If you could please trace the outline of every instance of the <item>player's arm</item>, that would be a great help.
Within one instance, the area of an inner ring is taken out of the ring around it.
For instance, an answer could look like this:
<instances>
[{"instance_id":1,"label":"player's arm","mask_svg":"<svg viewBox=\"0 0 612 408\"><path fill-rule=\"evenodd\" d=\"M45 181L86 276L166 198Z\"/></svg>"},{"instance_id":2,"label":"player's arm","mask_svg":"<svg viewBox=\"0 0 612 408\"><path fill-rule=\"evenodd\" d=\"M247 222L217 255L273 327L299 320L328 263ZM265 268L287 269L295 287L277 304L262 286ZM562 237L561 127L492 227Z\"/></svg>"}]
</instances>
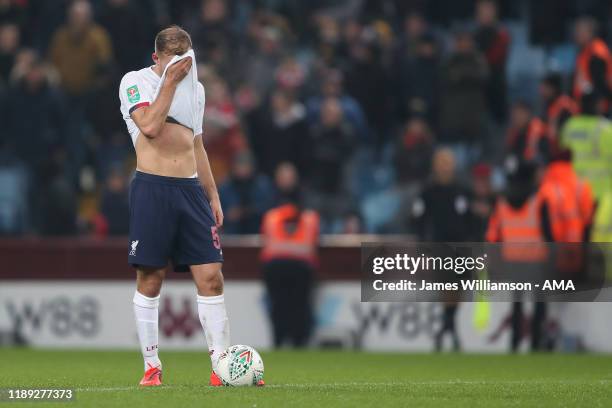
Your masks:
<instances>
[{"instance_id":1,"label":"player's arm","mask_svg":"<svg viewBox=\"0 0 612 408\"><path fill-rule=\"evenodd\" d=\"M169 67L166 72L166 76L159 93L156 99L150 105L142 107L133 111L131 116L143 135L149 138L155 138L161 130L166 120L177 85L187 74L191 67L191 58L185 58Z\"/></svg>"},{"instance_id":2,"label":"player's arm","mask_svg":"<svg viewBox=\"0 0 612 408\"><path fill-rule=\"evenodd\" d=\"M205 190L210 201L211 208L214 216L217 227L221 227L223 224L223 212L221 206L218 192L211 169L207 154L203 144L202 135L201 133L194 138L194 148L198 175L200 182Z\"/></svg>"}]
</instances>

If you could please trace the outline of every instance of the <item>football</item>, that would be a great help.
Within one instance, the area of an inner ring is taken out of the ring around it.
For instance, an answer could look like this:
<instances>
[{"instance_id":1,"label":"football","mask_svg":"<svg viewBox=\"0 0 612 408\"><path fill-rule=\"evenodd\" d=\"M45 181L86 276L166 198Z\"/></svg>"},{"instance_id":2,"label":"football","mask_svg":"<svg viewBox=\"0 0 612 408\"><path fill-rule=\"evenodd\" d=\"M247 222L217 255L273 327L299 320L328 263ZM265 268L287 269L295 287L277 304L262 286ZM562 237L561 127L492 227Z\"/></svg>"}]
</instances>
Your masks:
<instances>
[{"instance_id":1,"label":"football","mask_svg":"<svg viewBox=\"0 0 612 408\"><path fill-rule=\"evenodd\" d=\"M252 347L245 345L233 345L223 352L219 358L215 371L225 386L248 386L257 385L263 380L264 368L262 359L257 351Z\"/></svg>"}]
</instances>

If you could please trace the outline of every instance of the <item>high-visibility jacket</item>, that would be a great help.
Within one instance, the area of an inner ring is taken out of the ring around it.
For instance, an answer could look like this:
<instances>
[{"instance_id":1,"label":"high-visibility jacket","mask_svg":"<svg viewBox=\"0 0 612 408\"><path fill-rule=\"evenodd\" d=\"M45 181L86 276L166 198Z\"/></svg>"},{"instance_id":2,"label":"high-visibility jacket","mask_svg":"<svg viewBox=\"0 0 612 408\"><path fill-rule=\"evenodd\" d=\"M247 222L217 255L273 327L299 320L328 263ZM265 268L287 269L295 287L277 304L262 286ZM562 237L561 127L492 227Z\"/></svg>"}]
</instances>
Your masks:
<instances>
[{"instance_id":1,"label":"high-visibility jacket","mask_svg":"<svg viewBox=\"0 0 612 408\"><path fill-rule=\"evenodd\" d=\"M579 115L571 118L566 122L561 133L560 145L572 151L572 165L578 176L582 179L588 181L597 200L606 192L612 189L612 122L602 117L587 115Z\"/></svg>"},{"instance_id":2,"label":"high-visibility jacket","mask_svg":"<svg viewBox=\"0 0 612 408\"><path fill-rule=\"evenodd\" d=\"M612 56L609 49L603 40L596 38L589 44L582 49L579 54L576 61L575 76L573 92L573 96L579 101L584 94L592 93L594 86L590 71L590 62L593 57L597 57L603 60L606 64L606 74L608 86L612 87Z\"/></svg>"},{"instance_id":3,"label":"high-visibility jacket","mask_svg":"<svg viewBox=\"0 0 612 408\"><path fill-rule=\"evenodd\" d=\"M612 243L612 192L607 192L601 199L598 205L596 213L594 218L591 237L592 242Z\"/></svg>"},{"instance_id":4,"label":"high-visibility jacket","mask_svg":"<svg viewBox=\"0 0 612 408\"><path fill-rule=\"evenodd\" d=\"M571 162L557 161L550 164L545 171L539 191L542 202L546 202L549 209L550 221L553 238L555 242L582 242L585 229L591 224L594 208L593 196L589 183L579 179L572 167Z\"/></svg>"},{"instance_id":5,"label":"high-visibility jacket","mask_svg":"<svg viewBox=\"0 0 612 408\"><path fill-rule=\"evenodd\" d=\"M603 253L606 275L608 280L612 280L612 192L606 192L601 198L598 204L596 213L594 219L591 234L591 242L602 243L600 248Z\"/></svg>"},{"instance_id":6,"label":"high-visibility jacket","mask_svg":"<svg viewBox=\"0 0 612 408\"><path fill-rule=\"evenodd\" d=\"M265 214L262 223L262 232L263 246L261 256L263 262L282 259L302 260L314 266L318 265L318 258L317 251L319 236L320 222L318 214L314 211L306 210L298 214L298 208L290 203L270 210ZM287 227L288 222L296 221L295 229L290 231Z\"/></svg>"},{"instance_id":7,"label":"high-visibility jacket","mask_svg":"<svg viewBox=\"0 0 612 408\"><path fill-rule=\"evenodd\" d=\"M488 242L502 242L501 254L504 260L512 262L540 262L545 260L547 256L547 249L545 245L541 224L542 224L540 215L541 203L538 195L534 194L524 204L521 208L517 209L511 206L504 198L500 198L490 219L486 236Z\"/></svg>"},{"instance_id":8,"label":"high-visibility jacket","mask_svg":"<svg viewBox=\"0 0 612 408\"><path fill-rule=\"evenodd\" d=\"M543 139L550 139L547 127L547 125L540 119L534 116L529 123L526 132L526 141L524 149L521 153L524 160L531 161L537 158L538 151L540 144ZM508 143L512 145L517 142L518 134L511 134L509 138Z\"/></svg>"}]
</instances>

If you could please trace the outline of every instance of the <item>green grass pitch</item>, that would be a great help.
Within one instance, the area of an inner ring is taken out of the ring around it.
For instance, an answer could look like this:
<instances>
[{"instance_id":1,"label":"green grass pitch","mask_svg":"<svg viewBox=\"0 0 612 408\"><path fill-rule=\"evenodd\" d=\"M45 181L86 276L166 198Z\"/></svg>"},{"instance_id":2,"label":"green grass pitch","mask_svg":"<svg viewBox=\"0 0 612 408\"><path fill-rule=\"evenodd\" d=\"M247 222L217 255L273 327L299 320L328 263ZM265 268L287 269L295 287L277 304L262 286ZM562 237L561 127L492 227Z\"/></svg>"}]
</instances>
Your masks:
<instances>
[{"instance_id":1,"label":"green grass pitch","mask_svg":"<svg viewBox=\"0 0 612 408\"><path fill-rule=\"evenodd\" d=\"M164 352L160 353L164 366L164 387L140 389L135 385L142 375L141 358L137 352L95 351L37 351L25 349L0 349L0 388L13 387L72 388L76 390L74 402L54 403L34 402L0 403L0 406L33 407L181 407L392 407L408 406L413 407L608 407L612 406L612 356L596 355L515 355L404 354L316 351L287 351L263 353L266 388L217 388L206 386L210 371L207 353L179 352Z\"/></svg>"}]
</instances>

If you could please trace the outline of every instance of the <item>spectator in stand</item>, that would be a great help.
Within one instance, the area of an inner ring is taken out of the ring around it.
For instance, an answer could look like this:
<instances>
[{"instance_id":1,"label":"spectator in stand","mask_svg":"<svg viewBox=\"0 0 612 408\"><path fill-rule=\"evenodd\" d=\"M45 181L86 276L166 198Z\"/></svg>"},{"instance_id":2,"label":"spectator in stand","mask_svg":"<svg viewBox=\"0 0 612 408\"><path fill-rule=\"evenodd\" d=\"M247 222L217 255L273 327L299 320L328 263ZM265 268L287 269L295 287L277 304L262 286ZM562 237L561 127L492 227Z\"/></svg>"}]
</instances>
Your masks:
<instances>
[{"instance_id":1,"label":"spectator in stand","mask_svg":"<svg viewBox=\"0 0 612 408\"><path fill-rule=\"evenodd\" d=\"M77 218L78 200L77 193L72 185L65 176L65 164L67 159L65 150L60 147L55 147L49 151L38 171L39 177L38 186L33 188L36 192L33 215L36 220L38 232L45 236L68 236L77 234Z\"/></svg>"},{"instance_id":2,"label":"spectator in stand","mask_svg":"<svg viewBox=\"0 0 612 408\"><path fill-rule=\"evenodd\" d=\"M398 38L398 59L409 59L416 56L422 39L425 36L431 36L429 25L423 14L416 12L410 12L404 20L402 35Z\"/></svg>"},{"instance_id":3,"label":"spectator in stand","mask_svg":"<svg viewBox=\"0 0 612 408\"><path fill-rule=\"evenodd\" d=\"M412 208L413 203L421 197L423 180L427 179L430 173L435 140L433 133L425 120L419 117L412 117L398 134L393 151L392 163L395 171L396 184L392 188L376 194L371 194L362 202L362 210L368 231L380 233L413 233L414 228L413 217L405 208ZM383 213L380 208L386 208Z\"/></svg>"},{"instance_id":4,"label":"spectator in stand","mask_svg":"<svg viewBox=\"0 0 612 408\"><path fill-rule=\"evenodd\" d=\"M20 36L18 27L13 24L6 24L1 26L0 27L0 87L5 86L9 81L9 77L15 62L20 42Z\"/></svg>"},{"instance_id":5,"label":"spectator in stand","mask_svg":"<svg viewBox=\"0 0 612 408\"><path fill-rule=\"evenodd\" d=\"M127 235L129 227L128 183L125 173L121 168L113 168L110 172L105 182L101 196L100 205L100 213L104 221L108 235Z\"/></svg>"},{"instance_id":6,"label":"spectator in stand","mask_svg":"<svg viewBox=\"0 0 612 408\"><path fill-rule=\"evenodd\" d=\"M482 55L475 47L472 35L469 31L461 30L455 32L453 50L441 67L440 124L440 140L453 146L456 154L459 167L463 168L473 160L476 153L474 149L482 144L484 136L484 127L486 116L486 86L488 78L488 71L486 61Z\"/></svg>"},{"instance_id":7,"label":"spectator in stand","mask_svg":"<svg viewBox=\"0 0 612 408\"><path fill-rule=\"evenodd\" d=\"M299 175L296 166L289 162L282 162L277 167L274 172L275 201L274 206L279 206L286 202L300 200L302 199L301 194Z\"/></svg>"},{"instance_id":8,"label":"spectator in stand","mask_svg":"<svg viewBox=\"0 0 612 408\"><path fill-rule=\"evenodd\" d=\"M142 19L143 12L141 3L128 0L107 0L100 20L101 25L107 30L114 48L118 72L123 73L141 68L145 62L149 62L151 47L150 41L152 28L151 22ZM126 39L129 39L129 46L127 46Z\"/></svg>"},{"instance_id":9,"label":"spectator in stand","mask_svg":"<svg viewBox=\"0 0 612 408\"><path fill-rule=\"evenodd\" d=\"M305 79L305 71L298 61L293 57L286 57L276 69L275 76L276 85L281 89L298 94L300 89L304 83Z\"/></svg>"},{"instance_id":10,"label":"spectator in stand","mask_svg":"<svg viewBox=\"0 0 612 408\"><path fill-rule=\"evenodd\" d=\"M607 102L605 107L606 113L609 108L609 104L612 99L612 57L609 49L607 45L601 38L597 37L597 22L592 18L587 17L577 20L575 27L575 41L580 50L576 60L573 91L573 95L580 106L583 103L582 98L586 95L592 95L595 99L599 100L603 99Z\"/></svg>"},{"instance_id":11,"label":"spectator in stand","mask_svg":"<svg viewBox=\"0 0 612 408\"><path fill-rule=\"evenodd\" d=\"M77 0L69 7L67 24L59 28L53 36L49 52L50 60L56 68L60 76L62 86L70 96L82 96L93 89L100 86L100 82L112 59L112 47L110 38L107 31L93 21L91 4L86 0Z\"/></svg>"},{"instance_id":12,"label":"spectator in stand","mask_svg":"<svg viewBox=\"0 0 612 408\"><path fill-rule=\"evenodd\" d=\"M22 28L25 24L28 16L28 12L27 7L30 6L31 8L30 2L7 0L0 0L0 25L6 23L17 24Z\"/></svg>"},{"instance_id":13,"label":"spectator in stand","mask_svg":"<svg viewBox=\"0 0 612 408\"><path fill-rule=\"evenodd\" d=\"M487 100L489 109L492 116L498 123L503 123L506 117L507 112L506 89L507 91L506 66L510 43L510 36L507 30L500 26L498 19L498 10L496 0L478 0L476 7L476 17L477 26L475 34L475 41L479 49L484 55L487 61L489 70L489 75L487 83Z\"/></svg>"},{"instance_id":14,"label":"spectator in stand","mask_svg":"<svg viewBox=\"0 0 612 408\"><path fill-rule=\"evenodd\" d=\"M436 123L439 98L439 84L440 66L438 46L434 37L429 34L424 34L416 40L410 55L401 55L397 63L397 84L399 117L403 120L413 115L420 115L425 117L429 123Z\"/></svg>"},{"instance_id":15,"label":"spectator in stand","mask_svg":"<svg viewBox=\"0 0 612 408\"><path fill-rule=\"evenodd\" d=\"M219 183L223 183L229 172L229 167L238 153L245 151L247 144L239 120L238 113L230 94L226 83L220 76L205 73L201 81L206 84L207 95L205 117L205 136L204 141L215 180Z\"/></svg>"},{"instance_id":16,"label":"spectator in stand","mask_svg":"<svg viewBox=\"0 0 612 408\"><path fill-rule=\"evenodd\" d=\"M316 26L316 49L318 59L317 63L324 66L337 66L343 63L347 58L350 45L357 41L362 31L362 27L359 22L352 20L347 21L342 31L338 20L326 14L320 14L315 18L314 22Z\"/></svg>"},{"instance_id":17,"label":"spectator in stand","mask_svg":"<svg viewBox=\"0 0 612 408\"><path fill-rule=\"evenodd\" d=\"M506 145L507 153L514 155L524 161L542 164L547 163L554 149L546 124L539 118L533 114L530 105L522 101L518 101L512 108L510 120L510 125L507 134Z\"/></svg>"},{"instance_id":18,"label":"spectator in stand","mask_svg":"<svg viewBox=\"0 0 612 408\"><path fill-rule=\"evenodd\" d=\"M310 169L307 176L307 185L316 192L320 194L334 196L340 193L342 188L342 181L345 168L350 159L355 140L355 132L348 123L344 120L342 108L337 98L328 98L322 104L320 121L310 131L310 157L308 161Z\"/></svg>"},{"instance_id":19,"label":"spectator in stand","mask_svg":"<svg viewBox=\"0 0 612 408\"><path fill-rule=\"evenodd\" d=\"M433 152L434 136L430 128L423 118L415 117L408 121L398 139L396 147L394 150L394 162L397 180L398 184L408 184L417 181L423 180L428 176L430 169L430 165Z\"/></svg>"},{"instance_id":20,"label":"spectator in stand","mask_svg":"<svg viewBox=\"0 0 612 408\"><path fill-rule=\"evenodd\" d=\"M258 233L260 228L262 215L274 205L274 192L272 184L268 177L257 173L255 167L254 159L249 152L245 151L238 154L234 160L230 176L226 182L220 186L219 191L225 217L224 222L224 232L232 234L251 234Z\"/></svg>"},{"instance_id":21,"label":"spectator in stand","mask_svg":"<svg viewBox=\"0 0 612 408\"><path fill-rule=\"evenodd\" d=\"M316 95L308 99L307 104L308 117L310 124L312 124L320 121L321 109L324 101L328 98L336 98L340 104L342 111L344 120L352 126L355 131L359 136L360 141L366 142L368 135L366 119L360 106L354 98L344 92L343 87L343 76L340 70L333 69L329 69L325 71L323 80L321 81L320 92Z\"/></svg>"},{"instance_id":22,"label":"spectator in stand","mask_svg":"<svg viewBox=\"0 0 612 408\"><path fill-rule=\"evenodd\" d=\"M15 82L7 89L4 105L0 112L0 116L3 128L3 134L12 150L25 162L33 164L45 161L51 149L64 144L66 135L66 126L69 119L69 115L64 97L57 87L53 84L48 66L33 55L22 55L21 61L15 72ZM36 142L32 144L32 139L28 136L36 135ZM43 175L35 174L35 179Z\"/></svg>"},{"instance_id":23,"label":"spectator in stand","mask_svg":"<svg viewBox=\"0 0 612 408\"><path fill-rule=\"evenodd\" d=\"M346 92L356 99L362 108L366 116L370 129L373 133L373 139L379 148L386 142L391 116L391 92L389 88L389 74L385 69L379 58L379 50L370 39L363 39L350 47L350 62L346 71Z\"/></svg>"},{"instance_id":24,"label":"spectator in stand","mask_svg":"<svg viewBox=\"0 0 612 408\"><path fill-rule=\"evenodd\" d=\"M287 161L293 163L301 174L313 166L306 161L309 150L308 135L308 128L306 120L306 112L304 107L291 93L280 90L275 90L270 98L268 103L258 112L256 118L253 118L250 128L252 132L252 147L260 169L266 174L271 176L279 164Z\"/></svg>"},{"instance_id":25,"label":"spectator in stand","mask_svg":"<svg viewBox=\"0 0 612 408\"><path fill-rule=\"evenodd\" d=\"M203 61L214 66L218 72L223 72L226 80L233 79L235 75L236 43L236 34L232 27L229 2L222 0L201 0L199 8L194 11L193 16L186 22L186 26L192 37L193 45L197 58Z\"/></svg>"},{"instance_id":26,"label":"spectator in stand","mask_svg":"<svg viewBox=\"0 0 612 408\"><path fill-rule=\"evenodd\" d=\"M546 76L542 81L540 87L540 96L544 105L544 119L552 137L555 142L558 140L559 133L566 121L571 117L579 113L579 108L576 102L569 96L563 93L562 88L562 79L560 75L553 73Z\"/></svg>"},{"instance_id":27,"label":"spectator in stand","mask_svg":"<svg viewBox=\"0 0 612 408\"><path fill-rule=\"evenodd\" d=\"M241 72L240 77L246 79L247 83L255 87L258 94L266 96L273 87L275 79L274 76L275 70L283 58L284 42L289 36L289 34L283 25L283 21L278 19L267 16L259 16L251 22L249 29L250 40L254 43L253 49L249 50L246 56L242 57Z\"/></svg>"}]
</instances>

